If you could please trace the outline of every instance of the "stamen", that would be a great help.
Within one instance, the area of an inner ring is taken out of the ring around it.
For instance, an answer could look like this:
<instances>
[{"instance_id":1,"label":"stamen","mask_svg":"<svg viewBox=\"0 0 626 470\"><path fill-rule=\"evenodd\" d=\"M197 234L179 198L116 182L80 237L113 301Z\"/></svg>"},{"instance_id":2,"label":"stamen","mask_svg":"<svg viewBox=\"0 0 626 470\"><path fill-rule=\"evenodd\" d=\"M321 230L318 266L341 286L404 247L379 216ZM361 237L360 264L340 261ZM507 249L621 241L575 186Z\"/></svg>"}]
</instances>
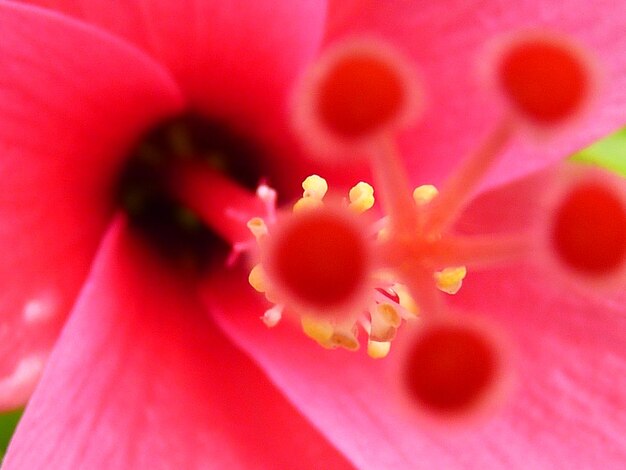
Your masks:
<instances>
[{"instance_id":1,"label":"stamen","mask_svg":"<svg viewBox=\"0 0 626 470\"><path fill-rule=\"evenodd\" d=\"M316 199L322 200L326 194L328 190L328 185L325 179L317 175L311 175L306 178L302 183L303 193L303 197L308 197Z\"/></svg>"},{"instance_id":2,"label":"stamen","mask_svg":"<svg viewBox=\"0 0 626 470\"><path fill-rule=\"evenodd\" d=\"M391 343L389 342L385 342L371 341L371 339L368 343L368 347L367 351L369 356L374 359L380 359L384 358L388 355L390 351Z\"/></svg>"},{"instance_id":3,"label":"stamen","mask_svg":"<svg viewBox=\"0 0 626 470\"><path fill-rule=\"evenodd\" d=\"M434 277L436 282L437 288L443 292L453 295L459 291L462 285L463 280L467 274L467 270L465 266L458 267L450 267L434 273Z\"/></svg>"},{"instance_id":4,"label":"stamen","mask_svg":"<svg viewBox=\"0 0 626 470\"><path fill-rule=\"evenodd\" d=\"M350 203L349 207L356 212L359 213L365 212L373 207L375 200L373 187L367 183L363 182L360 182L352 188L349 192Z\"/></svg>"},{"instance_id":5,"label":"stamen","mask_svg":"<svg viewBox=\"0 0 626 470\"><path fill-rule=\"evenodd\" d=\"M317 175L311 175L304 180L302 184L303 192L302 198L295 203L293 207L294 213L305 210L318 208L323 206L323 199L328 190L328 185L325 179L322 178Z\"/></svg>"},{"instance_id":6,"label":"stamen","mask_svg":"<svg viewBox=\"0 0 626 470\"><path fill-rule=\"evenodd\" d=\"M256 264L252 269L249 274L248 279L249 284L258 292L265 293L267 284L266 279L266 275L261 264Z\"/></svg>"},{"instance_id":7,"label":"stamen","mask_svg":"<svg viewBox=\"0 0 626 470\"><path fill-rule=\"evenodd\" d=\"M421 185L423 186L416 187L413 192L413 198L417 206L424 206L430 203L439 193L438 189L433 185Z\"/></svg>"},{"instance_id":8,"label":"stamen","mask_svg":"<svg viewBox=\"0 0 626 470\"><path fill-rule=\"evenodd\" d=\"M306 335L324 347L330 348L330 341L333 335L333 327L330 321L316 318L304 315L301 318L301 323L303 331Z\"/></svg>"},{"instance_id":9,"label":"stamen","mask_svg":"<svg viewBox=\"0 0 626 470\"><path fill-rule=\"evenodd\" d=\"M403 365L401 370L404 392L409 401L426 415L452 418L461 418L473 416L497 395L502 389L507 371L502 346L493 333L484 326L460 319L456 321L446 320L423 324L410 345L404 351Z\"/></svg>"},{"instance_id":10,"label":"stamen","mask_svg":"<svg viewBox=\"0 0 626 470\"><path fill-rule=\"evenodd\" d=\"M588 102L595 87L594 67L589 55L580 47L561 35L544 33L520 34L501 41L497 48L493 70L493 80L504 98L520 117L527 122L536 126L554 126L570 120L580 112Z\"/></svg>"},{"instance_id":11,"label":"stamen","mask_svg":"<svg viewBox=\"0 0 626 470\"><path fill-rule=\"evenodd\" d=\"M259 217L254 217L248 221L246 225L247 227L254 236L257 241L258 241L268 234L268 230L264 220Z\"/></svg>"},{"instance_id":12,"label":"stamen","mask_svg":"<svg viewBox=\"0 0 626 470\"><path fill-rule=\"evenodd\" d=\"M396 130L412 121L418 110L421 97L416 79L406 60L396 51L379 40L358 39L341 42L325 53L307 73L294 98L293 114L295 127L310 146L319 153L328 154L355 149L371 142L391 130Z\"/></svg>"},{"instance_id":13,"label":"stamen","mask_svg":"<svg viewBox=\"0 0 626 470\"><path fill-rule=\"evenodd\" d=\"M376 308L371 310L371 322L369 335L371 340L383 342L393 340L397 329L401 323L401 318L394 306L389 303L381 303L376 306Z\"/></svg>"},{"instance_id":14,"label":"stamen","mask_svg":"<svg viewBox=\"0 0 626 470\"><path fill-rule=\"evenodd\" d=\"M340 347L351 351L355 351L359 349L358 332L356 324L352 322L346 323L334 323L330 320L317 318L305 315L301 317L301 322L304 333L323 347L329 349L334 349Z\"/></svg>"}]
</instances>

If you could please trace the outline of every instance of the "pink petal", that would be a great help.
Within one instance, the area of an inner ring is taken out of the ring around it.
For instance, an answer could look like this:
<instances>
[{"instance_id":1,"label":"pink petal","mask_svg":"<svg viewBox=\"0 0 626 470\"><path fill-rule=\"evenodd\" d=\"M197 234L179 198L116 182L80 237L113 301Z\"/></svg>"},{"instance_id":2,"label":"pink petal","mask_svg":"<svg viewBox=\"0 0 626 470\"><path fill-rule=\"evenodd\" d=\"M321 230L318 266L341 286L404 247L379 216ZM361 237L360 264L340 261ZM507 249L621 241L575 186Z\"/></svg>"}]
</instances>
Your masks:
<instances>
[{"instance_id":1,"label":"pink petal","mask_svg":"<svg viewBox=\"0 0 626 470\"><path fill-rule=\"evenodd\" d=\"M64 18L19 5L3 3L0 7L0 71L0 172L2 179L0 245L4 249L0 266L0 282L2 286L0 328L0 409L12 408L23 404L32 391L47 355L84 278L113 204L112 179L129 144L153 121L181 106L178 91L164 71L141 53L113 38Z\"/></svg>"},{"instance_id":2,"label":"pink petal","mask_svg":"<svg viewBox=\"0 0 626 470\"><path fill-rule=\"evenodd\" d=\"M120 217L113 225L102 246L88 281L50 359L44 375L28 406L10 447L3 468L7 470L43 468L65 469L86 468L136 469L141 468L321 468L348 468L347 462L289 405L252 362L221 335L191 294L188 281L174 275L127 233L124 221Z\"/></svg>"},{"instance_id":3,"label":"pink petal","mask_svg":"<svg viewBox=\"0 0 626 470\"><path fill-rule=\"evenodd\" d=\"M496 0L469 2L462 0L429 3L394 0L382 3L375 0L335 0L329 2L327 42L354 33L377 34L392 40L401 48L412 55L424 78L427 98L427 109L422 121L402 136L402 149L415 183L439 183L469 151L477 147L481 139L494 128L501 113L494 93L486 89L476 73L481 64L481 52L488 41L497 35L526 28L544 28L568 34L591 50L597 57L604 70L605 80L596 105L579 126L552 140L534 144L528 139L519 138L491 174L486 185L492 185L527 173L563 158L623 125L626 102L626 57L623 52L626 48L626 37L623 33L623 19L626 15L626 3L607 0L591 3L580 0L547 3L539 1L503 2Z\"/></svg>"},{"instance_id":4,"label":"pink petal","mask_svg":"<svg viewBox=\"0 0 626 470\"><path fill-rule=\"evenodd\" d=\"M539 219L545 212L546 189L554 186L560 165L556 165L533 173L508 183L499 185L487 191L480 194L470 202L464 210L455 226L455 230L467 234L481 235L500 234L529 234Z\"/></svg>"},{"instance_id":5,"label":"pink petal","mask_svg":"<svg viewBox=\"0 0 626 470\"><path fill-rule=\"evenodd\" d=\"M480 427L461 430L427 427L401 412L394 398L384 361L391 361L393 356L381 362L373 361L364 355L324 350L286 324L268 331L257 319L259 311L251 313L245 296L220 298L216 279L207 298L221 309L215 317L226 333L253 357L294 404L359 468L557 468L574 466L578 468L619 468L626 459L623 431L626 425L626 313L624 306L595 303L577 296L554 296L538 281L528 277L530 273L518 268L469 277L455 303L463 310L471 309L491 316L512 336L519 351L520 386L500 414Z\"/></svg>"},{"instance_id":6,"label":"pink petal","mask_svg":"<svg viewBox=\"0 0 626 470\"><path fill-rule=\"evenodd\" d=\"M296 75L318 48L324 25L326 6L326 0L307 0L296 2L282 0L269 3L252 0L238 0L226 2L219 0L200 1L196 0L175 1L163 0L135 1L121 0L34 0L30 2L55 9L100 26L138 45L170 69L195 106L214 118L229 119L234 123L247 122L251 130L258 126L267 127L267 121L275 118L277 112L282 116L285 109L287 92Z\"/></svg>"}]
</instances>

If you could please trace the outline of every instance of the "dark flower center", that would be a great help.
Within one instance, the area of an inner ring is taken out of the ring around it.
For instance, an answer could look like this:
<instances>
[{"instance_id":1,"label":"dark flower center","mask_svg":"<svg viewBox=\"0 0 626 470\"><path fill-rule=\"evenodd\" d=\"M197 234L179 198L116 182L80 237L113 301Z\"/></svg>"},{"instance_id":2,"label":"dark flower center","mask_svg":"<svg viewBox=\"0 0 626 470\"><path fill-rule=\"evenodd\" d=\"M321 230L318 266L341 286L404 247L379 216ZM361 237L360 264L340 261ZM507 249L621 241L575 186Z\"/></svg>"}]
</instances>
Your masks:
<instances>
[{"instance_id":1,"label":"dark flower center","mask_svg":"<svg viewBox=\"0 0 626 470\"><path fill-rule=\"evenodd\" d=\"M224 241L193 212L172 193L170 184L177 169L188 163L204 164L223 173L242 186L254 190L262 175L263 154L259 146L220 121L203 118L192 112L161 123L146 134L132 151L122 172L116 190L117 204L127 213L132 229L149 243L159 254L183 268L201 272L214 261L221 259L230 246Z\"/></svg>"}]
</instances>

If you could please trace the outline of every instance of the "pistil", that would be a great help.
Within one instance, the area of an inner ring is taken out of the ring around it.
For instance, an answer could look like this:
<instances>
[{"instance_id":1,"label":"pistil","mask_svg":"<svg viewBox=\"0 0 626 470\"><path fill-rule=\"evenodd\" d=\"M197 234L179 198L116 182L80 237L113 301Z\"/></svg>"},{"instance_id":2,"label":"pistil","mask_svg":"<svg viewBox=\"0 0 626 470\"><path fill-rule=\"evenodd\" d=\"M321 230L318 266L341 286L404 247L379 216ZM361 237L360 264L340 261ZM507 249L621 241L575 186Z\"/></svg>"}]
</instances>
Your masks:
<instances>
[{"instance_id":1,"label":"pistil","mask_svg":"<svg viewBox=\"0 0 626 470\"><path fill-rule=\"evenodd\" d=\"M222 173L206 164L199 162L190 161L175 168L170 183L170 193L185 206L194 212L203 222L233 247L251 242L250 230L245 225L251 218L265 214L266 208L263 201L253 193Z\"/></svg>"},{"instance_id":2,"label":"pistil","mask_svg":"<svg viewBox=\"0 0 626 470\"><path fill-rule=\"evenodd\" d=\"M506 116L495 128L482 143L453 173L444 184L440 192L429 209L425 229L425 233L438 234L447 231L454 223L477 187L502 153L514 134L516 129L513 121Z\"/></svg>"}]
</instances>

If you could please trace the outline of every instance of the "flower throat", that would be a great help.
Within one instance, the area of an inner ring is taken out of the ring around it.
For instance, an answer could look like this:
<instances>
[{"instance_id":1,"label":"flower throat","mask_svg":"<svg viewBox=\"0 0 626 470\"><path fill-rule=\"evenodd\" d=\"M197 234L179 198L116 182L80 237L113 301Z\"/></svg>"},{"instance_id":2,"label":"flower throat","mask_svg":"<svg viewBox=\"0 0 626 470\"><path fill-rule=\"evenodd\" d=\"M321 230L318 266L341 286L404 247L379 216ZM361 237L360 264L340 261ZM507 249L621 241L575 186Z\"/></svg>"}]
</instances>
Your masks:
<instances>
[{"instance_id":1,"label":"flower throat","mask_svg":"<svg viewBox=\"0 0 626 470\"><path fill-rule=\"evenodd\" d=\"M189 113L171 119L150 130L132 151L121 173L116 191L116 202L127 214L131 227L151 245L159 254L183 269L201 272L228 252L229 246L215 230L207 225L176 193L175 180L181 168L193 165L222 174L244 188L254 189L259 181L263 156L257 146L217 120L206 119L194 113Z\"/></svg>"}]
</instances>

